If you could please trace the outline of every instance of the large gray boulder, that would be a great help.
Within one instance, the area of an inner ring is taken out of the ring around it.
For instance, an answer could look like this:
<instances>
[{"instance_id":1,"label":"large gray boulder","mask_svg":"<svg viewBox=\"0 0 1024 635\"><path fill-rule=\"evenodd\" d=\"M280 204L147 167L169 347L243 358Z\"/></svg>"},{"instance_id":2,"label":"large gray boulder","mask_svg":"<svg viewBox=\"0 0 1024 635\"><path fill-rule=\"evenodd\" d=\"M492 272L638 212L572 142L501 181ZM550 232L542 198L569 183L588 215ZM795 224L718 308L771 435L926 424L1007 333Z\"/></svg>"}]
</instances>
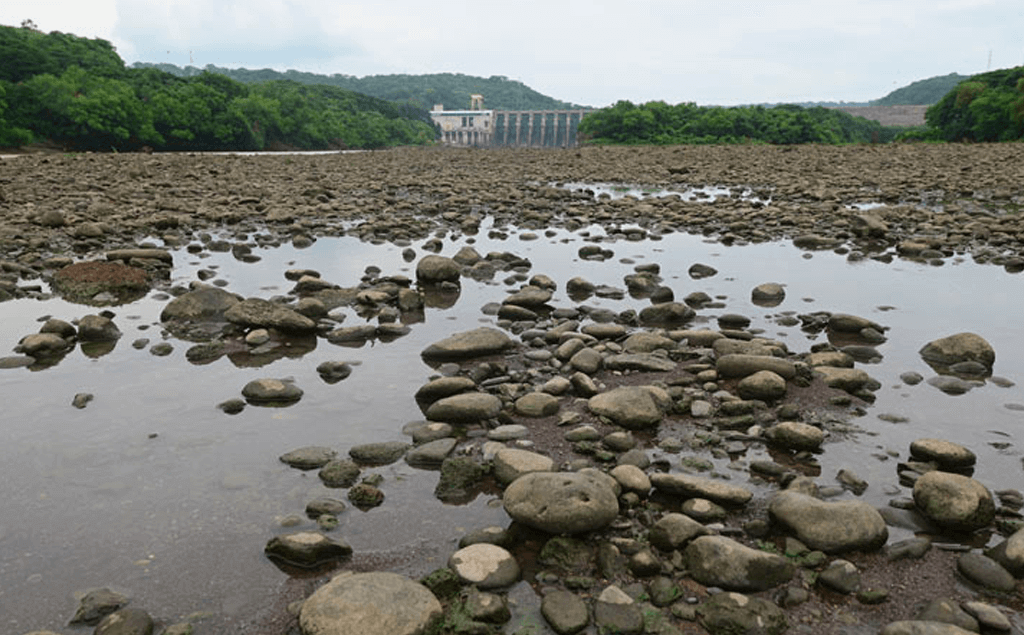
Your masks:
<instances>
[{"instance_id":1,"label":"large gray boulder","mask_svg":"<svg viewBox=\"0 0 1024 635\"><path fill-rule=\"evenodd\" d=\"M671 399L664 390L653 386L624 386L591 397L588 402L588 407L593 414L606 417L619 426L631 429L640 429L652 427L658 424L671 404Z\"/></svg>"},{"instance_id":2,"label":"large gray boulder","mask_svg":"<svg viewBox=\"0 0 1024 635\"><path fill-rule=\"evenodd\" d=\"M429 255L424 257L417 263L416 272L416 277L418 282L429 285L445 282L459 282L461 267L455 260L447 257L435 255Z\"/></svg>"},{"instance_id":3,"label":"large gray boulder","mask_svg":"<svg viewBox=\"0 0 1024 635\"><path fill-rule=\"evenodd\" d=\"M503 502L506 512L516 521L539 530L554 534L576 534L602 529L615 519L619 510L614 480L609 477L588 472L565 473L549 472L533 472L520 477L511 483L504 492Z\"/></svg>"},{"instance_id":4,"label":"large gray boulder","mask_svg":"<svg viewBox=\"0 0 1024 635\"><path fill-rule=\"evenodd\" d=\"M794 533L798 539L812 549L823 551L827 553L840 553L857 550L873 550L882 547L888 539L888 531L884 519L874 507L862 501L844 501L826 502L805 494L793 491L781 491L773 497L769 506L769 512L773 519Z\"/></svg>"},{"instance_id":5,"label":"large gray boulder","mask_svg":"<svg viewBox=\"0 0 1024 635\"><path fill-rule=\"evenodd\" d=\"M930 342L920 349L919 353L924 360L930 364L940 366L948 366L962 362L977 362L991 370L995 360L995 352L991 345L982 337L973 333L965 332L938 339Z\"/></svg>"},{"instance_id":6,"label":"large gray boulder","mask_svg":"<svg viewBox=\"0 0 1024 635\"><path fill-rule=\"evenodd\" d=\"M706 586L714 586L729 590L756 592L768 590L789 581L795 573L795 566L783 557L749 547L723 536L700 536L690 542L683 552L690 577Z\"/></svg>"},{"instance_id":7,"label":"large gray boulder","mask_svg":"<svg viewBox=\"0 0 1024 635\"><path fill-rule=\"evenodd\" d=\"M174 321L191 322L216 322L225 321L224 312L242 300L236 295L217 287L210 286L197 289L184 294L170 301L161 312L160 318L162 322Z\"/></svg>"},{"instance_id":8,"label":"large gray boulder","mask_svg":"<svg viewBox=\"0 0 1024 635\"><path fill-rule=\"evenodd\" d=\"M113 321L109 318L98 315L86 315L80 319L78 326L78 337L81 342L106 342L115 341L120 338L121 332Z\"/></svg>"},{"instance_id":9,"label":"large gray boulder","mask_svg":"<svg viewBox=\"0 0 1024 635\"><path fill-rule=\"evenodd\" d=\"M318 590L303 603L299 615L299 623L303 635L421 635L431 623L442 615L442 608L438 600L426 587L399 574L384 572L358 573L345 572L337 576Z\"/></svg>"},{"instance_id":10,"label":"large gray boulder","mask_svg":"<svg viewBox=\"0 0 1024 635\"><path fill-rule=\"evenodd\" d=\"M968 532L987 527L995 518L995 505L991 492L977 480L961 475L933 470L921 476L914 484L913 497L916 505L923 515L942 527L956 531Z\"/></svg>"},{"instance_id":11,"label":"large gray boulder","mask_svg":"<svg viewBox=\"0 0 1024 635\"><path fill-rule=\"evenodd\" d=\"M498 354L514 346L514 342L502 331L488 327L482 327L473 330L456 334L432 344L422 351L421 356L428 361L454 361Z\"/></svg>"},{"instance_id":12,"label":"large gray boulder","mask_svg":"<svg viewBox=\"0 0 1024 635\"><path fill-rule=\"evenodd\" d=\"M273 328L279 331L309 333L316 330L316 322L285 305L260 298L249 298L231 306L224 313L224 318L229 322L247 328Z\"/></svg>"}]
</instances>

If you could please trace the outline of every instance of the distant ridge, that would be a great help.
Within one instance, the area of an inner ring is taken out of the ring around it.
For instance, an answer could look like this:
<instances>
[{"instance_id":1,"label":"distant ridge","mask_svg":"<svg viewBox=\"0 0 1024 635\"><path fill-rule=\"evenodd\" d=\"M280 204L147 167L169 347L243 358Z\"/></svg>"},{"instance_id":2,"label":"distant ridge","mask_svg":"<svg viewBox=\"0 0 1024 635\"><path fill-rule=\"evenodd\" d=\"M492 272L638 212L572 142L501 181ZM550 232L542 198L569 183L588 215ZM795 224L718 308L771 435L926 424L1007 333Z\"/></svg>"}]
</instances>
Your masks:
<instances>
[{"instance_id":1,"label":"distant ridge","mask_svg":"<svg viewBox=\"0 0 1024 635\"><path fill-rule=\"evenodd\" d=\"M933 105L961 82L970 78L972 76L953 73L943 76L939 76L917 81L893 91L880 99L874 101L869 105L884 106L909 105Z\"/></svg>"},{"instance_id":2,"label":"distant ridge","mask_svg":"<svg viewBox=\"0 0 1024 635\"><path fill-rule=\"evenodd\" d=\"M582 108L582 106L561 101L537 92L521 82L502 76L478 77L455 73L443 73L419 75L400 74L359 77L341 74L324 75L293 70L282 72L269 69L253 70L241 68L231 69L208 65L201 69L194 66L179 67L168 63L155 64L136 62L134 68L154 68L181 77L189 77L207 72L223 75L240 82L249 84L269 81L288 80L304 84L333 86L394 102L410 103L428 110L436 104L443 104L447 110L465 109L469 107L471 94L483 94L485 99L484 108L503 110L556 110Z\"/></svg>"}]
</instances>

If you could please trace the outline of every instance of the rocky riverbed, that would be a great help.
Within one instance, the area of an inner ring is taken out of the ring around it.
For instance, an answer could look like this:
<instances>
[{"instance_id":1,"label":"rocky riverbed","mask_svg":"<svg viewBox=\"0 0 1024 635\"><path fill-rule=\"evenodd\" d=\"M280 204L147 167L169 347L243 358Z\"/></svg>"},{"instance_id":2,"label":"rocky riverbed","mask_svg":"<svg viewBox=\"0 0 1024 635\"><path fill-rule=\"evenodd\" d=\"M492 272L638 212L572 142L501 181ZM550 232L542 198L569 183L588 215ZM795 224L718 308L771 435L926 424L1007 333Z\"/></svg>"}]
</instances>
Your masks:
<instances>
[{"instance_id":1,"label":"rocky riverbed","mask_svg":"<svg viewBox=\"0 0 1024 635\"><path fill-rule=\"evenodd\" d=\"M0 518L1 573L6 631L95 632L166 633L418 632L427 627L461 633L689 632L990 633L1024 631L1021 430L1020 272L1024 269L1024 147L922 145L873 147L588 148L566 151L456 151L428 149L318 156L30 155L0 162L0 294L8 321L0 381L10 402L4 494L16 516Z\"/></svg>"}]
</instances>

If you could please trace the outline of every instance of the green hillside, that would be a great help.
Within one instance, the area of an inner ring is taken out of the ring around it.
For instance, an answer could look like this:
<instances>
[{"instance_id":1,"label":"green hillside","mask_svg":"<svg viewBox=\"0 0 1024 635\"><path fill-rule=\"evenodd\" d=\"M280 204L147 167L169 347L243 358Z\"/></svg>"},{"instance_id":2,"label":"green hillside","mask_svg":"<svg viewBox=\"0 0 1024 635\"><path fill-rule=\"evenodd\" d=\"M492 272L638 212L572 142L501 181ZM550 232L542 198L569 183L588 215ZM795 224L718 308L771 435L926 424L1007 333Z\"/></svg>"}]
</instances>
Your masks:
<instances>
[{"instance_id":1,"label":"green hillside","mask_svg":"<svg viewBox=\"0 0 1024 635\"><path fill-rule=\"evenodd\" d=\"M140 62L133 65L134 69L152 67L182 77L190 77L205 72L220 74L245 84L286 79L303 84L333 86L391 101L408 103L429 110L436 104L442 104L448 110L469 108L471 94L484 94L486 108L501 110L543 110L579 108L579 106L546 96L517 81L502 76L478 77L455 73L445 73L418 75L399 74L358 77L341 74L324 75L293 70L281 72L270 69L253 70L241 68L231 69L208 65L201 69L193 66L181 67L170 64L149 64Z\"/></svg>"},{"instance_id":2,"label":"green hillside","mask_svg":"<svg viewBox=\"0 0 1024 635\"><path fill-rule=\"evenodd\" d=\"M54 142L68 149L109 150L136 150L147 146L156 150L261 150L269 148L327 149L366 148L432 143L437 136L426 109L407 103L395 103L336 86L308 85L280 78L248 85L216 73L200 72L186 78L154 68L127 68L109 42L56 32L45 34L31 27L0 27L0 146L10 147L45 141Z\"/></svg>"},{"instance_id":3,"label":"green hillside","mask_svg":"<svg viewBox=\"0 0 1024 635\"><path fill-rule=\"evenodd\" d=\"M917 81L893 91L880 99L873 101L871 105L882 106L907 105L931 105L936 103L960 83L970 77L953 73L943 76L939 76Z\"/></svg>"}]
</instances>

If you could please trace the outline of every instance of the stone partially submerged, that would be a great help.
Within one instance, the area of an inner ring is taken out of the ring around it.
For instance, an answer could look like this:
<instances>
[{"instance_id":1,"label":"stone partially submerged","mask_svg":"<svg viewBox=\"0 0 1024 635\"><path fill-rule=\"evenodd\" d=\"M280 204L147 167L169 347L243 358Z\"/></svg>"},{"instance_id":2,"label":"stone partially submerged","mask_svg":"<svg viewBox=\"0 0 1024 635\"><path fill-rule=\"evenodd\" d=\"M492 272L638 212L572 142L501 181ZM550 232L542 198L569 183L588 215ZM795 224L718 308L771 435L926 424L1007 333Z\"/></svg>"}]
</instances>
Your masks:
<instances>
[{"instance_id":1,"label":"stone partially submerged","mask_svg":"<svg viewBox=\"0 0 1024 635\"><path fill-rule=\"evenodd\" d=\"M995 358L995 352L991 345L982 337L973 333L965 332L938 339L930 342L920 349L919 353L924 360L932 366L941 368L964 362L978 362L991 371Z\"/></svg>"},{"instance_id":2,"label":"stone partially submerged","mask_svg":"<svg viewBox=\"0 0 1024 635\"><path fill-rule=\"evenodd\" d=\"M456 334L432 344L422 351L421 355L425 361L456 361L478 357L499 354L513 347L514 343L504 332L488 327L480 328Z\"/></svg>"}]
</instances>

